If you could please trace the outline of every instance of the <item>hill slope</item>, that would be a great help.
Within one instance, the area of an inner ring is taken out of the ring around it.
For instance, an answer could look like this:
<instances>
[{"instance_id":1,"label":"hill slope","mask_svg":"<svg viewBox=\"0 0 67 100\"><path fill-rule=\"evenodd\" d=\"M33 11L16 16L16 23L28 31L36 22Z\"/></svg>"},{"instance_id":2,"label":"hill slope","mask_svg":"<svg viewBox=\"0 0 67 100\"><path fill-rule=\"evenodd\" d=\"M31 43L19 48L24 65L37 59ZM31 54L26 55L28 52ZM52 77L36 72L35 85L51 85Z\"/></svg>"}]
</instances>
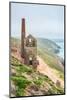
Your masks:
<instances>
[{"instance_id":1,"label":"hill slope","mask_svg":"<svg viewBox=\"0 0 67 100\"><path fill-rule=\"evenodd\" d=\"M58 46L55 42L48 39L41 38L37 38L37 43L38 47L42 48L50 52L54 53L58 53L60 48L60 46Z\"/></svg>"},{"instance_id":2,"label":"hill slope","mask_svg":"<svg viewBox=\"0 0 67 100\"><path fill-rule=\"evenodd\" d=\"M63 94L64 92L62 87L61 89L61 87L56 85L47 75L44 75L40 73L34 69L30 66L26 66L26 65L20 63L16 58L12 57L11 58L11 97L20 96L30 96L39 95L43 95L58 94Z\"/></svg>"},{"instance_id":3,"label":"hill slope","mask_svg":"<svg viewBox=\"0 0 67 100\"><path fill-rule=\"evenodd\" d=\"M60 85L60 83L58 83L58 86L53 80L48 74L49 74L48 71L48 69L46 72L45 69L46 66L46 70L48 65L48 68L52 70L53 70L54 74L51 75L54 75L55 73L56 77L55 78L62 81L61 84L64 80L64 67L61 62L59 58L57 57L55 53L56 53L56 49L58 51L60 47L58 46L53 42L49 40L45 39L43 41L39 39L37 39L37 44L38 42L37 49L37 56L38 54L39 58L43 59L40 61L43 61L43 64L44 62L47 66L43 65L44 66L39 66L36 71L34 68L33 70L32 66L27 66L21 63L19 59L17 59L17 56L15 57L11 55L11 73L12 71L11 76L11 95L12 97L17 96L26 96L41 95L59 94L64 94L64 86L63 89ZM16 47L17 49L20 48L20 40L18 39L12 38L11 41L11 47ZM39 69L40 67L41 69ZM41 71L42 70L42 73ZM50 73L50 70L49 71ZM44 74L45 73L47 74Z\"/></svg>"}]
</instances>

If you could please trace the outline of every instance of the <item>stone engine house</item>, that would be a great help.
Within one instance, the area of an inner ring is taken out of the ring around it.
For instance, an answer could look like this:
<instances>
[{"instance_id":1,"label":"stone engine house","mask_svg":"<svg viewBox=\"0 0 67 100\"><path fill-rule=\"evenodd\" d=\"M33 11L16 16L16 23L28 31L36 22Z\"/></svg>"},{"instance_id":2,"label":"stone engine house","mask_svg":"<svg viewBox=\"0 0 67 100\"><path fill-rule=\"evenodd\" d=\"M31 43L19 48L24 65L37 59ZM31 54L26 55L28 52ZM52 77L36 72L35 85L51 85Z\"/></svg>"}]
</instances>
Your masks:
<instances>
[{"instance_id":1,"label":"stone engine house","mask_svg":"<svg viewBox=\"0 0 67 100\"><path fill-rule=\"evenodd\" d=\"M21 27L22 25L21 30L21 57L24 58L24 63L27 65L31 65L35 67L38 65L37 56L37 40L30 34L26 37L25 24L25 20L23 17L22 22L22 23Z\"/></svg>"}]
</instances>

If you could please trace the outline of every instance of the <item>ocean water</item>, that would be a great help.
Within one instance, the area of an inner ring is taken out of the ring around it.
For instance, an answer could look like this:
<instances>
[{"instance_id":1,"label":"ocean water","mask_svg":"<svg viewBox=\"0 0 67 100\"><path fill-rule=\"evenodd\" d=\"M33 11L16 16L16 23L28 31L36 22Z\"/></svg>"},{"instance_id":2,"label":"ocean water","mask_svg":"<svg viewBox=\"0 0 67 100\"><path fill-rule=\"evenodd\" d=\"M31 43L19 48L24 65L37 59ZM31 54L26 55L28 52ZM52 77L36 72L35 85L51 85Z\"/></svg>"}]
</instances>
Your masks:
<instances>
[{"instance_id":1,"label":"ocean water","mask_svg":"<svg viewBox=\"0 0 67 100\"><path fill-rule=\"evenodd\" d=\"M57 39L53 41L56 43L59 47L60 45L60 50L59 48L60 52L56 55L58 55L62 58L64 59L64 40L62 39Z\"/></svg>"}]
</instances>

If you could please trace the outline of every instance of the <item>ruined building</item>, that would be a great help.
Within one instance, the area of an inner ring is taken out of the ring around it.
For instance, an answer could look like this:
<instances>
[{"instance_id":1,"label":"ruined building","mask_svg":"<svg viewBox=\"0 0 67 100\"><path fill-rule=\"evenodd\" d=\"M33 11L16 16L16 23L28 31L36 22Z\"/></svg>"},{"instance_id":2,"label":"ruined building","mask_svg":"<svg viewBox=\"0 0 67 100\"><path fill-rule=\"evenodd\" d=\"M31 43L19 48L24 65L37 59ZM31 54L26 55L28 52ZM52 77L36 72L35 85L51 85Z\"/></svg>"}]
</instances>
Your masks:
<instances>
[{"instance_id":1,"label":"ruined building","mask_svg":"<svg viewBox=\"0 0 67 100\"><path fill-rule=\"evenodd\" d=\"M21 57L24 58L24 63L27 65L34 65L32 66L36 67L38 63L37 58L37 41L30 33L26 38L26 33L25 24L25 20L23 17L22 21L21 30Z\"/></svg>"}]
</instances>

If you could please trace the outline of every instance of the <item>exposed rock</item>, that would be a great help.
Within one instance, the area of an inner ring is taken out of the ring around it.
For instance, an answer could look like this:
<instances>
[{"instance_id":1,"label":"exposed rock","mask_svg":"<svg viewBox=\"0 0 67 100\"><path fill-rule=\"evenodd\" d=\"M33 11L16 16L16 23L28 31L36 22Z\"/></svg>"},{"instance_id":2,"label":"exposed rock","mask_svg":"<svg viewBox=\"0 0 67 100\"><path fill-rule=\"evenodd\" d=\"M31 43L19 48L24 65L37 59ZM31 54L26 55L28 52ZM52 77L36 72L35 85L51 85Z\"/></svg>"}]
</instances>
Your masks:
<instances>
[{"instance_id":1,"label":"exposed rock","mask_svg":"<svg viewBox=\"0 0 67 100\"><path fill-rule=\"evenodd\" d=\"M11 97L15 97L16 91L16 87L12 81L11 82Z\"/></svg>"},{"instance_id":2,"label":"exposed rock","mask_svg":"<svg viewBox=\"0 0 67 100\"><path fill-rule=\"evenodd\" d=\"M43 95L43 92L39 91L36 91L32 90L31 93L31 95Z\"/></svg>"},{"instance_id":3,"label":"exposed rock","mask_svg":"<svg viewBox=\"0 0 67 100\"><path fill-rule=\"evenodd\" d=\"M57 80L56 85L56 86L60 87L61 85L59 80Z\"/></svg>"},{"instance_id":4,"label":"exposed rock","mask_svg":"<svg viewBox=\"0 0 67 100\"><path fill-rule=\"evenodd\" d=\"M11 71L12 76L15 76L16 74L16 70L12 68Z\"/></svg>"},{"instance_id":5,"label":"exposed rock","mask_svg":"<svg viewBox=\"0 0 67 100\"><path fill-rule=\"evenodd\" d=\"M30 85L30 89L36 91L38 91L39 90L37 86L36 85L32 85L31 87Z\"/></svg>"}]
</instances>

